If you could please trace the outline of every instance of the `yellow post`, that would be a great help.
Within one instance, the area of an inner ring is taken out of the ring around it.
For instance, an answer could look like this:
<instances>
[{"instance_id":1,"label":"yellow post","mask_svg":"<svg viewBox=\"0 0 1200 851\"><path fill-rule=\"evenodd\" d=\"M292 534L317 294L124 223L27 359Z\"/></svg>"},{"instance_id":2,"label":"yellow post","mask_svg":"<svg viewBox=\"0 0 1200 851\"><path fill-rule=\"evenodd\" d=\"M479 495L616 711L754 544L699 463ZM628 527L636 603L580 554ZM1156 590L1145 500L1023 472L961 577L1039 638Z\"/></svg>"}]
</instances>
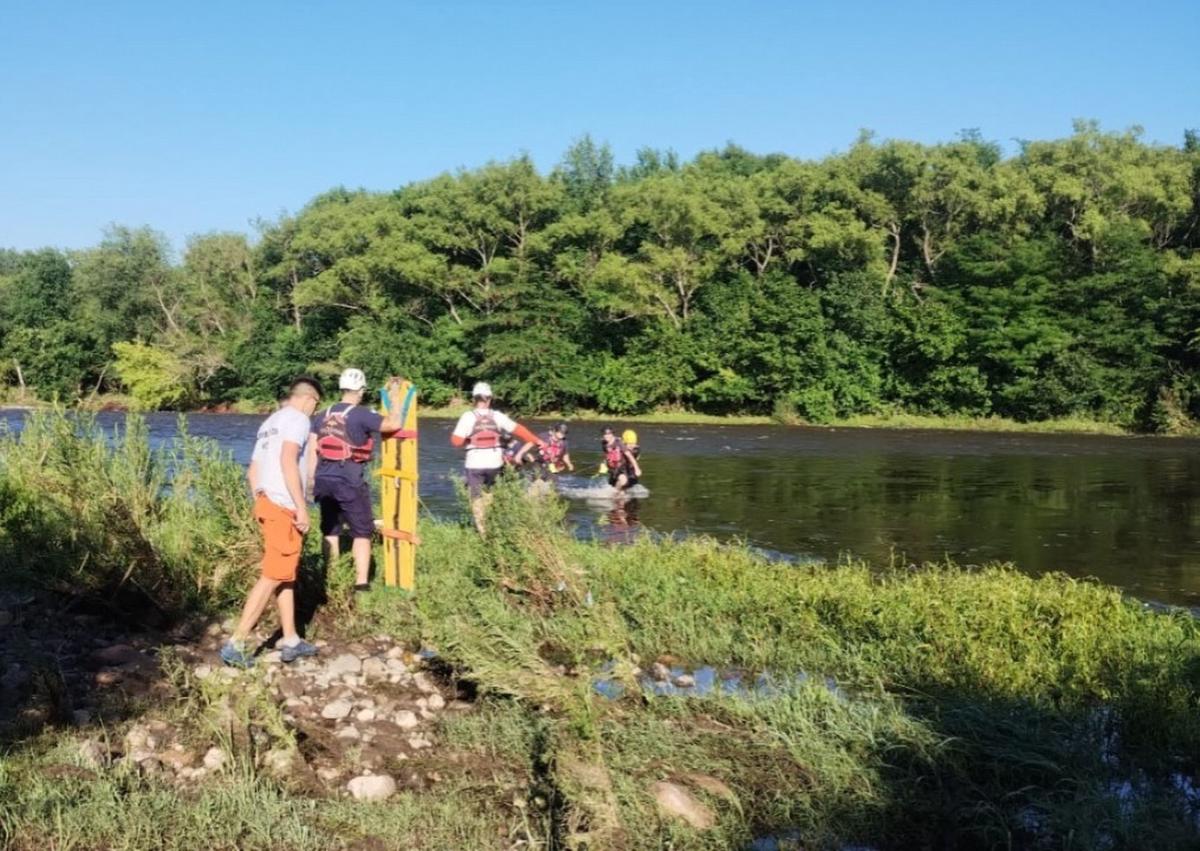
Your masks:
<instances>
[{"instance_id":1,"label":"yellow post","mask_svg":"<svg viewBox=\"0 0 1200 851\"><path fill-rule=\"evenodd\" d=\"M417 538L417 486L418 482L417 427L417 389L410 381L404 380L388 394L388 411L402 414L402 430L383 438L381 450L381 505L385 584L411 591L414 587Z\"/></svg>"}]
</instances>

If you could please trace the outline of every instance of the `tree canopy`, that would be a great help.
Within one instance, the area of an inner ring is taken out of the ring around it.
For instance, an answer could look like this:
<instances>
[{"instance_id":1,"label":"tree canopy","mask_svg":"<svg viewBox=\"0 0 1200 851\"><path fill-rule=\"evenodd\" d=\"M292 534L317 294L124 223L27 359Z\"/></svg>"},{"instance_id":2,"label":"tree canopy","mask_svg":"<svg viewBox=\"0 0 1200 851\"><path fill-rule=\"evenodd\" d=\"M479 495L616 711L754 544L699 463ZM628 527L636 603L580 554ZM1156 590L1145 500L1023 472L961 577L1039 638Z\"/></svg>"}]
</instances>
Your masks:
<instances>
[{"instance_id":1,"label":"tree canopy","mask_svg":"<svg viewBox=\"0 0 1200 851\"><path fill-rule=\"evenodd\" d=\"M544 175L524 156L379 193L334 188L295 214L261 224L256 235L217 233L192 237L178 259L161 236L148 229L112 228L96 247L80 251L0 251L0 375L9 386L67 400L122 389L146 406L183 406L275 398L293 372L333 373L342 365L359 365L376 379L395 371L413 377L431 403L446 402L481 377L525 413L587 407L617 414L680 406L710 412L786 412L814 421L880 410L1007 416L1022 420L1083 415L1143 429L1168 429L1200 415L1200 145L1191 131L1180 146L1147 144L1137 129L1115 134L1081 121L1066 139L1023 142L1011 158L975 132L935 145L862 136L844 152L813 162L726 146L684 163L672 152L643 149L631 166L616 166L610 149L584 136Z\"/></svg>"}]
</instances>

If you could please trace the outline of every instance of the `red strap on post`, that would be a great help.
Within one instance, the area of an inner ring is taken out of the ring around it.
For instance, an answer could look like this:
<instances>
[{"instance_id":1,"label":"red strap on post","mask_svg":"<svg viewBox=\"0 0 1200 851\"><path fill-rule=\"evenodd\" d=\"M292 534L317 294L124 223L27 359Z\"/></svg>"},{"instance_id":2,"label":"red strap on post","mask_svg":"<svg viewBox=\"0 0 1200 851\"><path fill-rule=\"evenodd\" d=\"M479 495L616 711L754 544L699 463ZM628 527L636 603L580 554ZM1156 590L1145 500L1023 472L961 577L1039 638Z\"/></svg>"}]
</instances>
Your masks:
<instances>
[{"instance_id":1,"label":"red strap on post","mask_svg":"<svg viewBox=\"0 0 1200 851\"><path fill-rule=\"evenodd\" d=\"M409 430L402 429L392 432L386 432L381 435L385 439L417 439L418 435L417 430Z\"/></svg>"},{"instance_id":2,"label":"red strap on post","mask_svg":"<svg viewBox=\"0 0 1200 851\"><path fill-rule=\"evenodd\" d=\"M419 545L422 543L419 535L400 530L395 530L383 528L379 533L384 537L409 542L415 545Z\"/></svg>"}]
</instances>

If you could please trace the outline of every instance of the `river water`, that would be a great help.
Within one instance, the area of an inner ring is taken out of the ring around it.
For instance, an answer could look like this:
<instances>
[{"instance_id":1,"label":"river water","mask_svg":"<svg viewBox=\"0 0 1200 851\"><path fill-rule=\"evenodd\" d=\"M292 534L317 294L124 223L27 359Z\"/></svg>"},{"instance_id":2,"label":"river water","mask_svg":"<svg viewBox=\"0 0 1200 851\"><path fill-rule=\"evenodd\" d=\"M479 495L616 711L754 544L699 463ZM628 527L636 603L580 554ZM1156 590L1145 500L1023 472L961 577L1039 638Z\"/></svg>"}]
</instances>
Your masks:
<instances>
[{"instance_id":1,"label":"river water","mask_svg":"<svg viewBox=\"0 0 1200 851\"><path fill-rule=\"evenodd\" d=\"M707 534L725 540L739 539L777 555L804 560L832 560L848 554L882 564L893 558L913 562L950 558L964 565L1006 560L1033 574L1056 569L1077 577L1093 576L1143 598L1176 605L1200 606L1200 440L929 431L832 429L771 426L644 426L639 426L648 498L617 506L603 500L571 499L570 517L579 535L617 541L646 528L660 533ZM422 419L420 494L427 513L449 517L458 511L453 483L462 461L449 442L450 420ZM245 464L260 416L194 414L188 417L191 433L215 439ZM572 430L572 456L582 475L566 482L580 488L599 462L599 425L579 423ZM168 441L176 431L175 414L150 414L151 440ZM108 426L121 422L121 414L102 414L99 421ZM0 417L18 426L20 412L3 412Z\"/></svg>"}]
</instances>

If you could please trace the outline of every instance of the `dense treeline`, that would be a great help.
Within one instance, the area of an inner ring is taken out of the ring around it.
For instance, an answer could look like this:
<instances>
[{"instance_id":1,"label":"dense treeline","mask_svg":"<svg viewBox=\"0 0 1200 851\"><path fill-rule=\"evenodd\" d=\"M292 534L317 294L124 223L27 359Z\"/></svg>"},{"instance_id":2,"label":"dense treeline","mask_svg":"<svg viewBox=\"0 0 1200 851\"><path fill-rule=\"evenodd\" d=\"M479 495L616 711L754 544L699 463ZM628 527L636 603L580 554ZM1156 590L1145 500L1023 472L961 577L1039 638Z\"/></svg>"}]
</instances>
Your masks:
<instances>
[{"instance_id":1,"label":"dense treeline","mask_svg":"<svg viewBox=\"0 0 1200 851\"><path fill-rule=\"evenodd\" d=\"M1012 158L974 133L939 146L861 137L848 151L816 162L753 154L732 146L683 164L671 153L645 149L631 166L616 168L609 150L584 137L547 176L524 157L380 193L333 189L293 216L262 225L257 240L228 232L194 237L176 264L163 238L148 230L112 229L98 247L82 251L0 252L0 373L9 387L64 400L122 388L146 406L167 407L272 399L298 367L332 375L339 364L359 365L376 378L395 371L415 377L430 403L446 402L479 376L491 380L508 403L525 411L586 407L621 414L675 406L715 412L775 412L820 421L854 413L902 410L935 414L998 414L1027 421L1078 414L1145 429L1176 430L1200 414L1200 136L1188 132L1181 147L1146 145L1136 132L1114 134L1082 122L1065 140L1024 142Z\"/></svg>"}]
</instances>

